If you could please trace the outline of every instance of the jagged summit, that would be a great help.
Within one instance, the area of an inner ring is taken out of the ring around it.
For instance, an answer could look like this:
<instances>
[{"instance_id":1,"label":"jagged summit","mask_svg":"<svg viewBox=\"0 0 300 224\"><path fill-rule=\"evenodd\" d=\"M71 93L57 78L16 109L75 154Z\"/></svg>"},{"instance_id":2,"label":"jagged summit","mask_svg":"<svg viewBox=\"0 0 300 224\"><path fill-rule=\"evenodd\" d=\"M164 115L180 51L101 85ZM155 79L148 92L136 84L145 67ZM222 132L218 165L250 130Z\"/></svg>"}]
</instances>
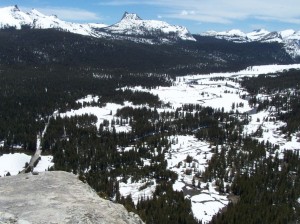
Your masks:
<instances>
[{"instance_id":1,"label":"jagged summit","mask_svg":"<svg viewBox=\"0 0 300 224\"><path fill-rule=\"evenodd\" d=\"M137 14L125 12L122 18L119 22L108 27L107 25L95 23L81 24L68 22L61 20L55 16L47 16L35 9L33 9L29 12L24 12L17 7L19 6L8 6L10 7L0 8L0 29L12 27L20 29L24 26L33 28L34 29L56 29L78 34L96 37L102 37L116 39L124 39L138 42L153 43L157 43L172 42L178 40L195 40L193 37L185 27L171 25L163 21L151 20L142 20Z\"/></svg>"},{"instance_id":2,"label":"jagged summit","mask_svg":"<svg viewBox=\"0 0 300 224\"><path fill-rule=\"evenodd\" d=\"M123 15L121 20L142 20L137 14L125 12Z\"/></svg>"},{"instance_id":3,"label":"jagged summit","mask_svg":"<svg viewBox=\"0 0 300 224\"><path fill-rule=\"evenodd\" d=\"M19 5L14 5L12 8L13 11L20 11L19 7L17 6Z\"/></svg>"},{"instance_id":4,"label":"jagged summit","mask_svg":"<svg viewBox=\"0 0 300 224\"><path fill-rule=\"evenodd\" d=\"M104 31L111 34L116 35L119 37L123 36L124 37L129 36L133 37L137 37L148 38L151 42L151 38L155 38L157 40L162 40L167 42L170 41L179 40L177 39L196 41L193 37L185 27L173 25L168 24L167 22L155 20L144 20L140 18L137 14L125 12L122 18L119 22L108 27L104 28Z\"/></svg>"},{"instance_id":5,"label":"jagged summit","mask_svg":"<svg viewBox=\"0 0 300 224\"><path fill-rule=\"evenodd\" d=\"M19 29L24 25L30 24L32 20L31 20L30 16L26 13L21 11L20 10L17 5L13 6L10 6L2 8L0 8L0 28L3 28L14 27L17 29Z\"/></svg>"},{"instance_id":6,"label":"jagged summit","mask_svg":"<svg viewBox=\"0 0 300 224\"><path fill-rule=\"evenodd\" d=\"M124 39L132 41L154 44L155 43L168 43L180 40L197 41L185 27L168 24L167 22L156 20L144 20L136 14L125 12L119 22L109 26L104 24L94 23L83 24L67 22L59 19L58 17L53 15L47 16L35 9L28 12L24 12L16 5L0 8L0 29L12 27L20 29L24 26L34 29L56 29L78 34L96 37L101 37L115 39ZM287 52L293 57L297 57L300 56L300 31L286 30L279 32L270 32L264 29L255 30L249 33L245 33L239 30L235 29L223 32L209 31L201 34L201 35L214 37L238 43L243 43L255 41L264 42L274 42L283 43Z\"/></svg>"}]
</instances>

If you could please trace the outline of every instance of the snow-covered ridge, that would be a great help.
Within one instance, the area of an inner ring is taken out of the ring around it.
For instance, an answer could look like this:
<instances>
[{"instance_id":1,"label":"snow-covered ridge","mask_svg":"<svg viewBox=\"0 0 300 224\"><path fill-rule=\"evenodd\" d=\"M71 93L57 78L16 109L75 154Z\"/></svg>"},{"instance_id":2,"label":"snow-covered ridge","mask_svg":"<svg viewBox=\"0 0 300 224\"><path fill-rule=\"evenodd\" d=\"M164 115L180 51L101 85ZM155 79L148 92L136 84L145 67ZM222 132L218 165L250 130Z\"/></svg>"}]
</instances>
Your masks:
<instances>
[{"instance_id":1,"label":"snow-covered ridge","mask_svg":"<svg viewBox=\"0 0 300 224\"><path fill-rule=\"evenodd\" d=\"M30 12L25 12L19 9L18 6L10 6L8 7L0 8L0 29L13 27L20 30L23 26L26 26L35 29L56 29L87 36L102 37L113 39L124 39L142 43L167 43L179 40L196 41L195 39L186 27L181 26L171 25L166 22L157 20L143 20L136 14L125 12L121 20L117 23L109 26L101 23L88 23L84 24L68 22L61 20L54 15L48 16L43 14L34 8ZM272 32L262 29L247 33L235 29L233 30L222 32L210 31L200 34L203 36L210 36L239 43L245 43L254 41L265 42L276 42L283 43L286 51L290 55L295 58L300 56L300 31L295 31L290 29L278 32Z\"/></svg>"},{"instance_id":2,"label":"snow-covered ridge","mask_svg":"<svg viewBox=\"0 0 300 224\"><path fill-rule=\"evenodd\" d=\"M254 32L245 33L239 30L232 30L223 32L209 31L200 34L203 36L208 36L215 37L219 39L223 39L234 42L239 43L243 43L256 41L269 43L274 42L283 43L286 51L294 58L299 57L300 55L300 31L297 31L290 29L277 32L278 31L271 32L264 29L257 30L252 31Z\"/></svg>"},{"instance_id":3,"label":"snow-covered ridge","mask_svg":"<svg viewBox=\"0 0 300 224\"><path fill-rule=\"evenodd\" d=\"M95 33L95 28L103 27L108 26L103 24L81 24L68 22L58 19L55 15L47 16L41 13L35 9L33 9L29 12L24 12L19 9L18 6L10 6L8 7L0 8L0 29L6 28L13 27L17 29L21 29L23 25L24 26L28 26L34 29L50 29L50 28L62 30L83 35L92 36L96 37L100 35L96 31Z\"/></svg>"},{"instance_id":4,"label":"snow-covered ridge","mask_svg":"<svg viewBox=\"0 0 300 224\"><path fill-rule=\"evenodd\" d=\"M291 29L280 31L279 32L275 31L271 32L264 29L255 30L251 32L247 33L245 33L239 30L233 29L235 30L223 31L224 32L209 31L202 33L199 35L206 36L211 36L224 39L231 41L235 41L236 38L238 42L247 42L256 41L269 42L273 42L277 41L278 42L283 41L288 39L299 40L300 40L300 31L296 32L296 31Z\"/></svg>"},{"instance_id":5,"label":"snow-covered ridge","mask_svg":"<svg viewBox=\"0 0 300 224\"><path fill-rule=\"evenodd\" d=\"M56 29L83 35L97 37L102 37L118 39L123 38L138 42L148 42L142 39L148 36L149 36L164 40L163 42L169 42L176 39L196 41L185 27L171 25L163 21L149 20L142 20L138 15L125 12L120 22L110 26L103 24L92 23L82 24L63 21L53 15L49 16L43 14L34 8L29 12L24 12L19 9L18 6L10 6L8 7L0 8L0 29L13 27L17 29L20 29L25 26L35 29ZM136 37L130 39L131 35ZM154 41L147 41L151 43Z\"/></svg>"},{"instance_id":6,"label":"snow-covered ridge","mask_svg":"<svg viewBox=\"0 0 300 224\"><path fill-rule=\"evenodd\" d=\"M120 22L108 27L104 28L104 30L110 33L114 34L125 35L152 36L171 35L177 38L184 40L188 40L195 41L193 37L185 27L171 25L165 22L156 20L143 20L136 14L125 12Z\"/></svg>"}]
</instances>

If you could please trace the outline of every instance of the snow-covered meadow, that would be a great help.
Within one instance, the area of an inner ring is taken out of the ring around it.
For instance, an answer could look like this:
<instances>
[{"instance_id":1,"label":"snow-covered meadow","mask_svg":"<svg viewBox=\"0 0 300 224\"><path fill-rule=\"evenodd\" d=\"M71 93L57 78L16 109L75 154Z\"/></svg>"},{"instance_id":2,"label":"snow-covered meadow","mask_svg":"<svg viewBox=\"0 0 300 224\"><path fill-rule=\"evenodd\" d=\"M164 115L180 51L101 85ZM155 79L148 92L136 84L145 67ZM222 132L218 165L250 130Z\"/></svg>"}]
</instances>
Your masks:
<instances>
[{"instance_id":1,"label":"snow-covered meadow","mask_svg":"<svg viewBox=\"0 0 300 224\"><path fill-rule=\"evenodd\" d=\"M300 142L298 142L298 137L299 133L295 133L288 139L277 130L286 124L284 122L267 119L272 116L272 110L267 110L255 113L254 107L249 106L246 96L248 92L240 86L239 82L242 77L249 76L257 76L260 74L270 74L284 71L290 69L300 69L300 64L292 65L277 65L255 66L249 67L244 70L238 72L224 73L216 73L204 75L189 75L182 77L178 77L173 82L172 86L168 87L163 87L159 86L152 89L148 89L138 86L128 88L134 91L144 91L157 95L164 104L163 108L156 108L158 112L169 111L174 111L186 104L199 104L205 107L210 107L230 112L246 113L251 111L249 124L245 125L243 133L248 135L252 135L261 141L267 141L280 146L280 152L286 149L300 149ZM187 198L190 198L192 205L192 210L195 217L205 223L209 222L214 215L228 204L229 200L226 195L221 195L216 189L215 183L204 183L194 177L198 172L203 172L213 154L212 146L207 142L198 141L194 136L170 136L171 147L164 157L168 163L168 168L178 174L178 179L173 186L174 190L185 192ZM108 103L103 107L93 106L85 106L85 103L99 102L101 98L89 95L84 98L78 100L77 103L83 104L81 109L68 111L57 116L68 117L87 114L97 116L97 121L95 124L98 129L105 119L109 121L116 119L121 119L116 116L117 110L127 106L135 108L145 106L149 108L148 105L133 105L130 101L123 104ZM127 183L120 181L120 193L124 196L131 194L135 205L140 197L151 197L157 183L153 180L142 180L138 182L132 182L130 178ZM118 125L114 125L116 132L130 132L131 128L128 124L122 126ZM192 162L187 163L187 156L192 157ZM256 135L258 130L262 130L260 135ZM127 147L126 151L131 150L133 147ZM113 127L109 124L109 131Z\"/></svg>"},{"instance_id":2,"label":"snow-covered meadow","mask_svg":"<svg viewBox=\"0 0 300 224\"><path fill-rule=\"evenodd\" d=\"M244 105L242 107L236 108L240 113L245 112L251 109L249 106L247 101L241 98L241 95L246 94L246 92L240 89L235 83L220 81L212 81L208 78L199 80L190 80L183 78L178 78L174 83L174 85L169 87L159 87L155 89L144 89L140 87L131 88L133 90L146 91L158 96L163 102L168 103L173 107L176 108L180 107L185 104L199 104L205 107L210 107L218 109L224 109L224 111L228 111L232 110L232 104Z\"/></svg>"},{"instance_id":3,"label":"snow-covered meadow","mask_svg":"<svg viewBox=\"0 0 300 224\"><path fill-rule=\"evenodd\" d=\"M300 69L300 65L278 65L254 66L238 72L230 73L219 73L204 75L194 75L177 78L170 87L158 87L154 89L147 89L140 87L129 88L135 91L146 91L158 96L165 103L170 105L171 111L181 107L185 104L199 104L217 109L222 109L228 112L230 111L242 113L251 111L250 118L250 123L244 127L244 134L251 135L261 141L269 142L280 146L280 151L300 149L299 133L294 133L289 139L280 132L279 128L287 125L283 122L268 119L272 116L272 109L262 111L257 113L253 113L254 109L242 95L249 95L246 90L242 89L238 82L242 77L249 76L257 76L260 74L270 74L290 69ZM168 168L178 174L178 179L173 186L174 190L187 192L187 197L191 199L193 213L196 218L206 223L210 221L212 216L216 214L230 202L226 195L222 195L217 191L214 183L199 183L200 190L193 190L197 184L193 178L197 172L204 171L213 154L211 148L208 143L199 141L193 136L171 136L169 140L172 143L171 148L165 156L168 163ZM186 160L187 156L191 156L193 161L187 165ZM260 129L263 131L260 136L253 135ZM194 195L188 195L191 191Z\"/></svg>"},{"instance_id":4,"label":"snow-covered meadow","mask_svg":"<svg viewBox=\"0 0 300 224\"><path fill-rule=\"evenodd\" d=\"M235 107L234 111L237 111L241 113L249 111L253 108L248 105L248 101L241 97L248 94L244 89L242 89L239 83L231 80L235 79L238 80L246 76L257 76L260 74L270 74L284 71L290 69L300 69L300 64L293 64L291 65L274 65L252 66L238 72L218 73L199 75L189 75L182 77L177 77L172 86L168 87L158 87L154 89L149 89L138 87L130 88L131 90L135 90L149 92L155 95L158 95L163 102L168 103L174 108L180 107L184 104L200 104L203 106L211 107L217 109L223 109L228 112L232 110L232 105L242 105L239 107Z\"/></svg>"},{"instance_id":5,"label":"snow-covered meadow","mask_svg":"<svg viewBox=\"0 0 300 224\"><path fill-rule=\"evenodd\" d=\"M151 93L158 96L161 101L166 105L170 107L157 108L157 112L168 111L174 111L186 104L199 104L205 107L210 107L228 112L232 111L234 112L245 113L254 109L248 103L244 96L249 94L246 90L241 87L238 81L245 76L257 76L260 74L270 74L284 71L290 69L300 69L300 64L292 64L290 65L274 65L252 66L238 72L220 73L216 73L200 75L189 75L182 77L177 77L176 79L170 87L163 87L159 86L152 89L143 88L139 86L127 88L128 87L123 87L123 89L129 89L135 91L142 91ZM84 103L98 102L102 99L98 96L89 95L81 99L79 99L75 102L82 104L82 108L75 110L71 110L57 115L55 116L66 117L78 116L87 114L96 116L97 118L96 126L98 129L102 123L103 125L104 120L110 121L120 119L116 116L117 110L126 107L131 107L135 108L144 107L150 107L147 105L133 105L133 103L127 101L122 104L108 103L104 106L85 106ZM263 123L263 119L260 119L260 123L256 123L257 118L269 117L271 111L266 111L258 114L251 114L252 121L249 125L245 127L245 133L249 134L256 131L259 126ZM132 128L128 125L114 125L116 132L130 132ZM279 124L272 124L278 127L285 125L281 123ZM271 123L266 127L272 130Z\"/></svg>"},{"instance_id":6,"label":"snow-covered meadow","mask_svg":"<svg viewBox=\"0 0 300 224\"><path fill-rule=\"evenodd\" d=\"M294 133L288 138L279 131L279 128L287 125L283 122L272 119L272 110L270 109L256 113L253 107L249 105L247 99L243 96L248 95L246 90L241 87L238 81L243 77L248 76L256 76L260 74L280 72L291 68L300 69L300 64L295 65L278 65L254 66L238 72L226 73L218 73L203 75L189 75L182 77L178 77L173 82L172 86L168 87L157 87L152 89L148 89L137 86L129 88L134 91L144 91L157 95L164 104L163 108L156 108L158 112L169 111L174 111L186 104L198 104L230 112L246 113L252 111L249 115L251 121L244 128L243 133L263 141L279 145L279 153L286 149L295 150L300 150L299 133ZM207 142L201 141L190 135L172 135L167 138L171 145L165 156L167 163L167 168L177 173L178 178L173 186L173 190L185 192L186 197L191 200L193 213L196 218L206 223L210 221L213 215L226 206L229 202L227 195L222 195L216 190L216 186L214 182L202 183L198 174L204 171L213 155L214 147ZM64 113L54 112L53 117L70 117L88 114L96 116L97 120L94 125L98 128L105 122L122 118L116 116L117 110L127 107L139 108L140 107L150 107L147 105L135 105L131 102L125 102L122 104L108 103L104 106L90 106L97 104L102 99L98 96L89 95L76 101L83 106L80 109L68 111ZM120 194L124 196L131 195L135 205L140 197L151 197L157 185L156 181L151 179L146 179L134 182L129 178L126 183L120 179ZM0 176L4 176L9 171L11 175L15 175L24 168L25 163L30 161L30 156L23 154L16 153L14 154L5 154L0 157ZM52 160L52 156L41 156L41 159L34 171L42 172L53 166ZM130 132L132 129L129 124L118 125L116 121L114 125L110 123L107 128L111 131L115 128L116 132ZM125 151L132 150L133 146L129 146L124 149ZM0 147L4 147L4 142L0 142ZM187 157L190 157L191 161L187 161ZM147 159L143 164L147 164Z\"/></svg>"},{"instance_id":7,"label":"snow-covered meadow","mask_svg":"<svg viewBox=\"0 0 300 224\"><path fill-rule=\"evenodd\" d=\"M134 105L130 102L126 101L123 105L114 103L108 103L104 106L103 107L93 106L83 106L84 101L85 103L98 102L99 98L100 97L96 96L93 97L89 95L87 97L77 100L77 102L82 104L82 108L75 110L68 111L64 113L61 113L55 116L59 116L63 118L66 117L70 117L86 115L93 115L97 117L97 121L95 124L98 129L99 129L100 125L104 123L105 120L109 122L113 120L120 119L122 119L116 116L117 110L126 107L131 107L135 108L140 107ZM117 133L122 132L130 132L132 127L127 124L121 125L114 124L113 126L115 129ZM111 123L108 128L111 130L113 129L111 125Z\"/></svg>"},{"instance_id":8,"label":"snow-covered meadow","mask_svg":"<svg viewBox=\"0 0 300 224\"><path fill-rule=\"evenodd\" d=\"M144 198L151 198L156 188L156 184L157 186L155 179L144 179L137 182L132 182L131 178L130 177L127 181L127 183L123 182L120 182L119 187L120 194L125 197L129 195L131 195L133 201L135 205L137 204L139 199Z\"/></svg>"},{"instance_id":9,"label":"snow-covered meadow","mask_svg":"<svg viewBox=\"0 0 300 224\"><path fill-rule=\"evenodd\" d=\"M217 214L219 210L225 207L229 201L226 195L223 195L218 192L214 183L207 183L201 182L198 178L194 178L199 172L203 172L208 165L208 163L213 154L213 150L209 143L201 141L191 135L170 136L171 148L165 156L168 163L168 168L178 174L178 179L173 186L173 189L177 191L182 191L186 192L186 197L191 199L193 213L196 219L201 220L205 223L210 221L213 215ZM187 156L191 157L189 161L187 161Z\"/></svg>"},{"instance_id":10,"label":"snow-covered meadow","mask_svg":"<svg viewBox=\"0 0 300 224\"><path fill-rule=\"evenodd\" d=\"M168 140L171 144L169 151L164 155L167 162L167 169L171 170L178 174L178 178L173 185L173 191L184 191L186 195L191 201L193 214L198 220L202 220L204 222L209 222L213 216L221 209L225 207L228 203L227 195L222 195L216 190L216 186L214 182L205 183L200 181L198 185L198 178L194 179L194 176L201 172L203 172L208 165L209 161L213 155L212 148L208 142L201 141L191 135L178 135L174 136L170 136ZM120 194L125 197L131 195L134 203L137 204L138 200L142 198L151 198L157 184L154 179L144 179L137 182L132 182L131 177L125 182L120 181L119 185L120 189ZM133 150L131 146L124 150ZM191 159L191 161L187 161L188 155Z\"/></svg>"}]
</instances>

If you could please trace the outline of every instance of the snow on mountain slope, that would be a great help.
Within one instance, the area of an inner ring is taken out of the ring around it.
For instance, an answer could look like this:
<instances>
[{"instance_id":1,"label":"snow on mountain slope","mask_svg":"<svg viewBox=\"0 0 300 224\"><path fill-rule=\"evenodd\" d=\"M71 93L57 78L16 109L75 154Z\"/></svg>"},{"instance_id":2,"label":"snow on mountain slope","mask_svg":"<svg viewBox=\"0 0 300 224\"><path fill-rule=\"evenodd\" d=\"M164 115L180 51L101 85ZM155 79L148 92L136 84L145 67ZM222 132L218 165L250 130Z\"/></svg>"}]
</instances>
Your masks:
<instances>
[{"instance_id":1,"label":"snow on mountain slope","mask_svg":"<svg viewBox=\"0 0 300 224\"><path fill-rule=\"evenodd\" d=\"M158 36L178 38L183 40L187 40L196 41L193 37L185 27L171 25L167 23L162 21L152 20L142 20L138 15L125 12L120 22L108 27L102 29L112 34L115 34L129 36Z\"/></svg>"},{"instance_id":2,"label":"snow on mountain slope","mask_svg":"<svg viewBox=\"0 0 300 224\"><path fill-rule=\"evenodd\" d=\"M24 12L19 9L18 6L10 6L8 7L0 8L0 29L13 27L20 30L24 25L34 29L57 29L69 32L88 36L99 37L104 37L116 39L128 39L137 42L147 42L151 43L159 41L160 42L169 42L180 39L185 40L196 41L185 27L178 26L174 26L162 21L150 20L143 20L135 14L125 13L121 21L108 27L104 24L91 23L83 24L67 22L60 19L53 15L49 16L45 15L34 9L29 12Z\"/></svg>"},{"instance_id":3,"label":"snow on mountain slope","mask_svg":"<svg viewBox=\"0 0 300 224\"><path fill-rule=\"evenodd\" d=\"M288 31L282 31L285 32L280 35L284 36L284 38L285 48L288 53L293 57L299 57L300 55L300 31L296 32L291 32L294 30L286 30Z\"/></svg>"},{"instance_id":4,"label":"snow on mountain slope","mask_svg":"<svg viewBox=\"0 0 300 224\"><path fill-rule=\"evenodd\" d=\"M205 32L200 35L204 36L208 36L215 37L219 39L224 39L230 41L236 42L239 43L248 42L248 38L246 34L239 30L234 29L234 30L225 31L221 32L211 31Z\"/></svg>"},{"instance_id":5,"label":"snow on mountain slope","mask_svg":"<svg viewBox=\"0 0 300 224\"><path fill-rule=\"evenodd\" d=\"M120 22L110 26L103 24L91 23L83 24L67 22L60 19L53 15L47 16L34 9L29 12L24 12L19 9L18 6L10 6L8 7L0 8L0 29L12 27L20 29L24 26L28 26L34 29L57 29L69 32L88 36L99 37L104 37L114 39L124 39L137 42L152 43L166 43L181 40L196 41L189 31L185 27L172 25L162 21L152 20L143 20L138 15L125 12L123 17ZM244 43L253 41L268 42L274 42L283 43L286 51L293 57L295 58L300 56L300 31L286 30L279 32L272 32L262 29L248 33L244 33L239 30L233 30L221 32L210 31L200 34L204 36L210 36L239 43Z\"/></svg>"},{"instance_id":6,"label":"snow on mountain slope","mask_svg":"<svg viewBox=\"0 0 300 224\"><path fill-rule=\"evenodd\" d=\"M46 16L34 9L32 11L27 14L33 19L31 27L39 29L47 29L51 28L60 29L70 32L89 36L100 36L95 32L94 28L97 27L103 27L107 25L101 24L81 24L66 22L59 19L55 16L54 15L50 16Z\"/></svg>"},{"instance_id":7,"label":"snow on mountain slope","mask_svg":"<svg viewBox=\"0 0 300 224\"><path fill-rule=\"evenodd\" d=\"M260 29L249 33L244 33L238 30L233 30L222 32L211 31L205 32L199 35L205 36L209 36L234 42L239 43L243 43L256 41L261 42L267 43L271 43L275 42L283 44L286 51L292 58L300 57L300 31L297 32L291 29L278 32L274 31L275 32L270 32L264 29Z\"/></svg>"},{"instance_id":8,"label":"snow on mountain slope","mask_svg":"<svg viewBox=\"0 0 300 224\"><path fill-rule=\"evenodd\" d=\"M271 42L278 41L280 40L276 39L277 38L281 39L281 37L280 33L274 32L270 32L266 30L262 29L258 30L254 30L254 31L249 33L245 33L239 30L232 30L220 32L211 31L202 33L201 35L204 36L210 36L215 37L219 39L223 39L239 43L251 42L252 41ZM285 33L283 34L287 34L289 33Z\"/></svg>"},{"instance_id":9,"label":"snow on mountain slope","mask_svg":"<svg viewBox=\"0 0 300 224\"><path fill-rule=\"evenodd\" d=\"M29 12L24 12L19 9L18 6L10 6L8 7L0 8L0 28L6 28L13 27L17 29L21 29L23 25L24 26L28 26L35 29L47 29L51 28L58 29L66 31L83 35L92 36L96 37L100 36L100 33L95 31L95 28L100 28L107 26L103 24L80 24L62 21L55 16L47 16L41 13L35 9L33 9Z\"/></svg>"},{"instance_id":10,"label":"snow on mountain slope","mask_svg":"<svg viewBox=\"0 0 300 224\"><path fill-rule=\"evenodd\" d=\"M270 32L264 29L260 29L258 30L254 30L253 32L247 33L247 37L251 40L253 41L257 41L261 40L264 36L268 35Z\"/></svg>"},{"instance_id":11,"label":"snow on mountain slope","mask_svg":"<svg viewBox=\"0 0 300 224\"><path fill-rule=\"evenodd\" d=\"M280 31L279 34L280 34L282 38L288 38L292 36L296 33L294 30L290 29L288 30Z\"/></svg>"},{"instance_id":12,"label":"snow on mountain slope","mask_svg":"<svg viewBox=\"0 0 300 224\"><path fill-rule=\"evenodd\" d=\"M22 25L27 25L31 23L32 23L32 19L30 17L27 13L21 12L17 6L10 6L8 7L0 8L0 27L3 28L14 27L20 30Z\"/></svg>"}]
</instances>

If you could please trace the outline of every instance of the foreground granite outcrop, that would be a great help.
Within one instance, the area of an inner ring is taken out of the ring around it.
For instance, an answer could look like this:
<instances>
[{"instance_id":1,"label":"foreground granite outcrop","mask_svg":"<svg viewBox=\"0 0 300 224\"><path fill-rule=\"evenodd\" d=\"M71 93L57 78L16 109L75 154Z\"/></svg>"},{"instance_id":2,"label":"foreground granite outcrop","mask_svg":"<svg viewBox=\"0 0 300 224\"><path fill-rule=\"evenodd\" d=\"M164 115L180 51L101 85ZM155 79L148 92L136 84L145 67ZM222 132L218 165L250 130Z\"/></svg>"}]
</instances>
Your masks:
<instances>
[{"instance_id":1,"label":"foreground granite outcrop","mask_svg":"<svg viewBox=\"0 0 300 224\"><path fill-rule=\"evenodd\" d=\"M75 175L65 172L60 171L40 173L39 175L25 174L14 176L0 178L0 223L20 223L25 224L60 223L75 223L126 224L141 224L143 223L138 216L132 213L128 213L126 209L121 205L102 199L94 192L90 186L81 182Z\"/></svg>"}]
</instances>

